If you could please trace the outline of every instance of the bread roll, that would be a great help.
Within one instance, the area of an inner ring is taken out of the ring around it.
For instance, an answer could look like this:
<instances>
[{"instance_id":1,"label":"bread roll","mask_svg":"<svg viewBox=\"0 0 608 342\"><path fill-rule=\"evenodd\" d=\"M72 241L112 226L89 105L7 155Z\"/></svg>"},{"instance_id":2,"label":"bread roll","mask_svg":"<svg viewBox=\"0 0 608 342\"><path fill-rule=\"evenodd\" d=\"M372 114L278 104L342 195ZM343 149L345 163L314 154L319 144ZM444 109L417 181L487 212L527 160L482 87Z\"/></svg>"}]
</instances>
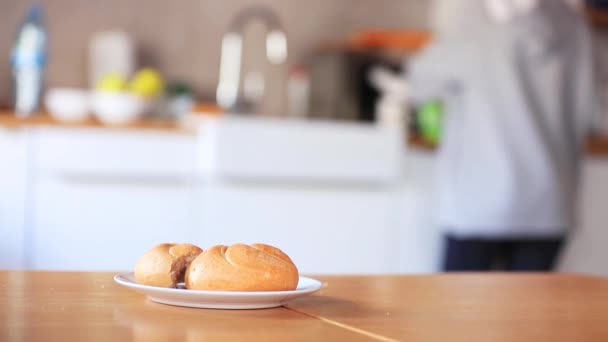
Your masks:
<instances>
[{"instance_id":1,"label":"bread roll","mask_svg":"<svg viewBox=\"0 0 608 342\"><path fill-rule=\"evenodd\" d=\"M280 291L293 290L297 288L299 276L297 268L290 258L280 250L272 246L261 244L254 244L250 246L242 244L236 244L229 247L220 245L209 248L194 259L186 272L185 281L187 289L204 290L241 291Z\"/></svg>"},{"instance_id":2,"label":"bread roll","mask_svg":"<svg viewBox=\"0 0 608 342\"><path fill-rule=\"evenodd\" d=\"M191 261L202 252L202 248L189 244L174 244L164 243L156 246L145 253L138 261L135 268L135 275L137 282L141 284L162 287L176 287L177 284L184 281L184 275L187 268Z\"/></svg>"}]
</instances>

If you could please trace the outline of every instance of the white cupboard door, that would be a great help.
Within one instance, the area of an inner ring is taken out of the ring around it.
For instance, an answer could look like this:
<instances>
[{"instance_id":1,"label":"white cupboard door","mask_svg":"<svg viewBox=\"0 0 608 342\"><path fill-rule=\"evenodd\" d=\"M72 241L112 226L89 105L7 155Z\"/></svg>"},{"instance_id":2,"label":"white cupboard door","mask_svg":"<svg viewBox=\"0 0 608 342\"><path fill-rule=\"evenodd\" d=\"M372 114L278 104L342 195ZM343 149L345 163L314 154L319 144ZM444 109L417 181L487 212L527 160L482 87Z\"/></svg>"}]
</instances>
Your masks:
<instances>
[{"instance_id":1,"label":"white cupboard door","mask_svg":"<svg viewBox=\"0 0 608 342\"><path fill-rule=\"evenodd\" d=\"M401 267L400 272L410 274L434 273L439 271L443 254L443 235L442 228L438 223L436 210L438 202L434 176L436 165L435 154L413 150L408 152L401 184L399 190L399 206L397 212L399 222L400 242L400 261Z\"/></svg>"},{"instance_id":2,"label":"white cupboard door","mask_svg":"<svg viewBox=\"0 0 608 342\"><path fill-rule=\"evenodd\" d=\"M570 233L569 242L564 251L561 259L560 271L589 273L599 275L608 276L608 250L607 246L608 240L608 231L606 224L608 220L608 212L605 207L608 200L608 159L587 159L584 165L582 186L580 192L579 211L579 225Z\"/></svg>"},{"instance_id":3,"label":"white cupboard door","mask_svg":"<svg viewBox=\"0 0 608 342\"><path fill-rule=\"evenodd\" d=\"M266 243L279 247L291 257L302 273L321 274L395 273L399 271L399 242L394 211L396 202L393 195L380 189L324 188L289 186L258 186L249 184L198 184L201 197L197 202L201 210L196 212L199 223L193 231L193 240L203 246L239 243Z\"/></svg>"},{"instance_id":4,"label":"white cupboard door","mask_svg":"<svg viewBox=\"0 0 608 342\"><path fill-rule=\"evenodd\" d=\"M18 269L24 267L23 249L24 245L24 222L25 214L24 209L26 194L27 161L26 156L26 134L20 130L11 131L7 130L0 130L0 269Z\"/></svg>"},{"instance_id":5,"label":"white cupboard door","mask_svg":"<svg viewBox=\"0 0 608 342\"><path fill-rule=\"evenodd\" d=\"M36 186L35 203L34 231L31 266L35 269L68 270L131 270L140 256L148 249L158 243L188 241L190 210L190 184L188 180L168 179L155 181L148 179L144 182L138 183L137 179L91 179L66 176L40 180Z\"/></svg>"}]
</instances>

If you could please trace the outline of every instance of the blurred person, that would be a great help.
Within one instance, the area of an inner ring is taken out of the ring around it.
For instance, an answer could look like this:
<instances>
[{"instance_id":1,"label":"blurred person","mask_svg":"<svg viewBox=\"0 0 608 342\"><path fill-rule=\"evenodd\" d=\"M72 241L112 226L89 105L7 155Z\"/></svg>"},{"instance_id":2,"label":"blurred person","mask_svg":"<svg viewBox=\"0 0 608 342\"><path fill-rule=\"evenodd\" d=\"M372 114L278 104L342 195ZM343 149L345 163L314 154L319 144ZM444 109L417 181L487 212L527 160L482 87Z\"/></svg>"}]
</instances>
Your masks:
<instances>
[{"instance_id":1,"label":"blurred person","mask_svg":"<svg viewBox=\"0 0 608 342\"><path fill-rule=\"evenodd\" d=\"M581 161L585 138L590 131L593 116L599 111L590 31L583 16L565 0L442 0L434 8L435 36L433 43L408 63L407 79L411 100L418 102L440 98L445 105L445 121L438 165L439 222L445 229L444 271L485 271L499 266L510 271L547 271L552 269L571 228L576 225L576 200Z\"/></svg>"}]
</instances>

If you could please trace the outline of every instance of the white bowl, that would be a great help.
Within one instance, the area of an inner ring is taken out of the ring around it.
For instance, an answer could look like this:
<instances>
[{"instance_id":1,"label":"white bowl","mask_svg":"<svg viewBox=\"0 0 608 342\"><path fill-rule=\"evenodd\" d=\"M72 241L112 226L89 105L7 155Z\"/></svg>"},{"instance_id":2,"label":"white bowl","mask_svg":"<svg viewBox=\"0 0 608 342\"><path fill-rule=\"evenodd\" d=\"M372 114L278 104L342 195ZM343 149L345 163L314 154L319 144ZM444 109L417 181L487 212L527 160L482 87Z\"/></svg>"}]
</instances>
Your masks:
<instances>
[{"instance_id":1,"label":"white bowl","mask_svg":"<svg viewBox=\"0 0 608 342\"><path fill-rule=\"evenodd\" d=\"M141 119L145 111L146 103L144 99L125 92L113 92L95 91L92 96L92 107L94 115L103 123L109 125L125 125Z\"/></svg>"},{"instance_id":2,"label":"white bowl","mask_svg":"<svg viewBox=\"0 0 608 342\"><path fill-rule=\"evenodd\" d=\"M90 96L87 90L68 88L53 88L48 90L45 97L45 105L47 110L52 117L60 121L71 122L84 120L89 116L90 110Z\"/></svg>"}]
</instances>

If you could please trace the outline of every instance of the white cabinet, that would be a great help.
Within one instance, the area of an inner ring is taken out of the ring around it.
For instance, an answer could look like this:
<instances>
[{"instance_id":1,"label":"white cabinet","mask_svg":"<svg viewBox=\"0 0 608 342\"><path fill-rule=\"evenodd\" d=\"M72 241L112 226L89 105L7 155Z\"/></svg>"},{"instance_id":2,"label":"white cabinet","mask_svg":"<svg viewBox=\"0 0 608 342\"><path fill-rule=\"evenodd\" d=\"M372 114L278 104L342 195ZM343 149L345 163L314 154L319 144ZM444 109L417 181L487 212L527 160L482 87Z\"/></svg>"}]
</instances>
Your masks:
<instances>
[{"instance_id":1,"label":"white cabinet","mask_svg":"<svg viewBox=\"0 0 608 342\"><path fill-rule=\"evenodd\" d=\"M436 158L434 153L416 150L408 151L404 169L404 173L399 191L400 199L397 215L398 216L400 260L400 272L407 273L430 273L439 271L443 252L443 237L442 228L437 222L437 195L435 178Z\"/></svg>"},{"instance_id":2,"label":"white cabinet","mask_svg":"<svg viewBox=\"0 0 608 342\"><path fill-rule=\"evenodd\" d=\"M580 219L579 226L572 231L569 243L564 252L560 268L562 271L577 272L582 272L608 276L608 212L606 208L608 201L608 159L589 159L584 163L583 176L583 181L580 196Z\"/></svg>"},{"instance_id":3,"label":"white cabinet","mask_svg":"<svg viewBox=\"0 0 608 342\"><path fill-rule=\"evenodd\" d=\"M134 180L120 181L90 178L85 180L54 176L40 179L36 185L33 222L34 226L31 267L35 269L74 270L123 270L132 269L138 257L146 250L157 243L188 241L190 224L190 187L188 182L167 181L163 184L160 180L155 182L138 183Z\"/></svg>"},{"instance_id":4,"label":"white cabinet","mask_svg":"<svg viewBox=\"0 0 608 342\"><path fill-rule=\"evenodd\" d=\"M25 133L15 130L0 130L0 269L16 269L24 267L24 254L25 216L24 208L26 199L26 184L27 172L26 153L27 137Z\"/></svg>"},{"instance_id":5,"label":"white cabinet","mask_svg":"<svg viewBox=\"0 0 608 342\"><path fill-rule=\"evenodd\" d=\"M400 242L395 219L396 197L391 191L381 187L346 188L326 186L322 187L292 184L288 185L228 183L221 182L213 184L199 184L203 198L198 201L200 208L197 228L193 233L193 239L203 247L217 244L250 243L262 242L277 246L291 256L301 272L309 274L332 273L393 273L399 271Z\"/></svg>"},{"instance_id":6,"label":"white cabinet","mask_svg":"<svg viewBox=\"0 0 608 342\"><path fill-rule=\"evenodd\" d=\"M171 177L191 175L194 163L195 143L195 137L189 134L157 131L144 131L111 129L81 128L56 128L47 127L32 130L36 141L32 147L34 156L33 166L37 172L66 173L81 175L134 176L143 179L153 176Z\"/></svg>"},{"instance_id":7,"label":"white cabinet","mask_svg":"<svg viewBox=\"0 0 608 342\"><path fill-rule=\"evenodd\" d=\"M156 243L189 241L191 222L193 155L194 138L187 135L168 133L86 129L80 130L43 128L36 132L36 142L32 149L34 154L33 171L36 179L33 184L32 223L32 242L28 266L35 269L74 270L123 270L132 269L138 257Z\"/></svg>"},{"instance_id":8,"label":"white cabinet","mask_svg":"<svg viewBox=\"0 0 608 342\"><path fill-rule=\"evenodd\" d=\"M400 180L404 138L402 130L392 127L362 123L345 123L304 120L291 120L264 118L254 118L239 116L206 117L200 129L199 146L196 156L196 165L200 172L206 176L252 181L256 182L265 181L332 183L357 186L361 184L394 184Z\"/></svg>"},{"instance_id":9,"label":"white cabinet","mask_svg":"<svg viewBox=\"0 0 608 342\"><path fill-rule=\"evenodd\" d=\"M403 138L399 130L375 125L245 118L241 117L224 117L207 120L201 128L200 145L197 154L197 167L200 172L197 187L198 199L197 228L193 233L193 239L202 246L221 244L264 242L275 245L289 254L303 273L391 273L400 271L400 246L398 221L399 195L395 189L401 175L402 147Z\"/></svg>"},{"instance_id":10,"label":"white cabinet","mask_svg":"<svg viewBox=\"0 0 608 342\"><path fill-rule=\"evenodd\" d=\"M442 252L442 233L435 219L435 204L436 200L433 174L435 159L434 154L412 151L406 155L404 172L399 183L382 186L363 183L358 186L303 183L241 181L216 179L197 183L197 225L192 238L203 246L218 244L265 242L277 245L290 255L303 273L312 274L409 273L430 273L438 271Z\"/></svg>"}]
</instances>

